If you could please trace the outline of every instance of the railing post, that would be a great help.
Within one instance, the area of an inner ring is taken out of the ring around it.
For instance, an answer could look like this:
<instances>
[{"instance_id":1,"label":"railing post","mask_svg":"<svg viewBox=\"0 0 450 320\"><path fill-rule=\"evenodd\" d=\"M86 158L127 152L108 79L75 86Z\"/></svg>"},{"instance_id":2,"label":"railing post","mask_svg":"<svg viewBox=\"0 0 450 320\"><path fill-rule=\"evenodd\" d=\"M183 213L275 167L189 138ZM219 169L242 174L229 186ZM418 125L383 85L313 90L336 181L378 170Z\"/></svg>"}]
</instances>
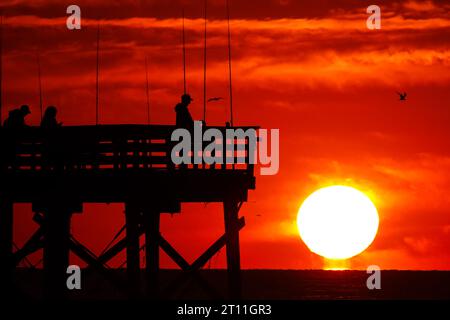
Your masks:
<instances>
[{"instance_id":1,"label":"railing post","mask_svg":"<svg viewBox=\"0 0 450 320\"><path fill-rule=\"evenodd\" d=\"M241 299L241 283L240 264L239 229L238 225L239 221L238 213L239 209L237 200L230 196L224 200L224 215L226 239L227 270L228 274L228 286L230 298L235 299Z\"/></svg>"},{"instance_id":2,"label":"railing post","mask_svg":"<svg viewBox=\"0 0 450 320\"><path fill-rule=\"evenodd\" d=\"M4 288L3 292L7 294L4 295L10 294L13 287L13 275L14 271L13 250L13 202L9 199L4 196L0 197L0 271L2 286Z\"/></svg>"},{"instance_id":3,"label":"railing post","mask_svg":"<svg viewBox=\"0 0 450 320\"><path fill-rule=\"evenodd\" d=\"M128 143L126 138L122 138L118 139L119 143L120 157L120 164L121 170L126 170L127 168L127 156L128 158L127 151L128 151L127 147L127 143Z\"/></svg>"},{"instance_id":4,"label":"railing post","mask_svg":"<svg viewBox=\"0 0 450 320\"><path fill-rule=\"evenodd\" d=\"M147 139L149 138L147 136L142 142L143 147L145 148L145 153L144 151L143 156L144 162L143 160L144 166L144 168L147 169L151 168L151 140Z\"/></svg>"},{"instance_id":5,"label":"railing post","mask_svg":"<svg viewBox=\"0 0 450 320\"><path fill-rule=\"evenodd\" d=\"M95 133L95 138L93 144L93 152L94 154L92 167L94 170L98 170L100 167L99 162L100 156L99 151L100 141L99 134L99 129L100 128L96 127Z\"/></svg>"},{"instance_id":6,"label":"railing post","mask_svg":"<svg viewBox=\"0 0 450 320\"><path fill-rule=\"evenodd\" d=\"M114 138L112 141L113 149L113 167L115 171L118 171L120 166L120 146L119 139Z\"/></svg>"},{"instance_id":7,"label":"railing post","mask_svg":"<svg viewBox=\"0 0 450 320\"><path fill-rule=\"evenodd\" d=\"M127 275L130 287L129 288L129 293L131 297L139 296L140 292L140 254L139 231L139 224L140 212L136 206L130 203L126 203L125 213L126 227L126 238L127 244L126 248L127 270Z\"/></svg>"},{"instance_id":8,"label":"railing post","mask_svg":"<svg viewBox=\"0 0 450 320\"><path fill-rule=\"evenodd\" d=\"M70 224L72 213L70 207L62 203L51 203L45 210L44 233L44 257L43 261L44 269L44 276L46 292L46 298L53 300L60 300L65 298L67 291L66 281L67 276L66 272L69 264L70 230Z\"/></svg>"},{"instance_id":9,"label":"railing post","mask_svg":"<svg viewBox=\"0 0 450 320\"><path fill-rule=\"evenodd\" d=\"M157 298L159 294L159 250L160 228L160 212L153 210L147 210L143 216L144 221L145 237L145 246L146 268L146 290L149 297L153 298Z\"/></svg>"},{"instance_id":10,"label":"railing post","mask_svg":"<svg viewBox=\"0 0 450 320\"><path fill-rule=\"evenodd\" d=\"M140 160L139 157L141 144L139 140L140 139L135 139L133 143L132 144L134 148L133 155L133 162L132 160L133 168L135 169L139 169L140 163L139 165Z\"/></svg>"},{"instance_id":11,"label":"railing post","mask_svg":"<svg viewBox=\"0 0 450 320\"><path fill-rule=\"evenodd\" d=\"M221 168L222 170L226 170L227 168L227 159L228 143L226 133L226 129L223 129L223 164Z\"/></svg>"}]
</instances>

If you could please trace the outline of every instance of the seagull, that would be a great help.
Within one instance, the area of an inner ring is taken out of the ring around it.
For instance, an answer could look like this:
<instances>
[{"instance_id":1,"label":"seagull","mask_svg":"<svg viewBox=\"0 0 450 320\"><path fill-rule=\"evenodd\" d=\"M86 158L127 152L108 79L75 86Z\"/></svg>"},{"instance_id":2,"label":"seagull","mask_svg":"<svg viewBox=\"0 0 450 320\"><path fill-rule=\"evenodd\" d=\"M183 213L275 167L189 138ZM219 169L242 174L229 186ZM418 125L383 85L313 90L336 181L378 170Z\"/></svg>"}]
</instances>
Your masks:
<instances>
[{"instance_id":1,"label":"seagull","mask_svg":"<svg viewBox=\"0 0 450 320\"><path fill-rule=\"evenodd\" d=\"M214 102L222 100L225 100L221 97L214 97L209 99L208 98L208 102Z\"/></svg>"},{"instance_id":2,"label":"seagull","mask_svg":"<svg viewBox=\"0 0 450 320\"><path fill-rule=\"evenodd\" d=\"M402 93L397 92L398 96L399 94L400 100L401 101L406 101L407 94L406 92Z\"/></svg>"}]
</instances>

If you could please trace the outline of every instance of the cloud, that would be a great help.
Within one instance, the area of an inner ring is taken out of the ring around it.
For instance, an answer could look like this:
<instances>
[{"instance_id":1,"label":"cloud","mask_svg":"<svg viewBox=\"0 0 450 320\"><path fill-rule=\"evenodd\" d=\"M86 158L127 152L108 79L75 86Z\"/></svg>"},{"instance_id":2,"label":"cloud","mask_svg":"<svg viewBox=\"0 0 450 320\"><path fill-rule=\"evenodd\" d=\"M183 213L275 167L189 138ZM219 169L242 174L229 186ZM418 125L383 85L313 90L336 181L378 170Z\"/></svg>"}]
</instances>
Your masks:
<instances>
[{"instance_id":1,"label":"cloud","mask_svg":"<svg viewBox=\"0 0 450 320\"><path fill-rule=\"evenodd\" d=\"M431 250L433 241L423 237L419 238L415 237L405 237L404 240L405 244L412 250L417 253L421 255L429 254Z\"/></svg>"},{"instance_id":2,"label":"cloud","mask_svg":"<svg viewBox=\"0 0 450 320\"><path fill-rule=\"evenodd\" d=\"M236 20L232 21L233 35L233 54L236 79L268 86L274 81L291 85L310 87L323 86L339 88L349 85L362 85L378 83L393 87L400 81L406 81L407 85L445 83L449 80L450 48L445 40L450 32L450 19L436 19L410 20L399 17L388 18L385 22L386 28L379 34L368 32L354 15L343 19L339 17L316 20L306 19L280 19L267 21L255 20ZM181 23L180 19L131 18L101 20L103 68L117 68L124 64L140 63L145 49L152 61L168 70L177 64L181 54L180 31ZM82 33L76 33L66 30L64 18L49 19L32 16L14 16L6 19L5 37L8 44L5 49L6 55L16 56L30 52L30 47L37 47L37 41L31 39L39 38L39 50L43 51L43 55L59 53L68 59L83 55L85 59L91 59L95 52L95 29L99 20L84 19ZM223 79L226 62L226 22L222 20L210 22L208 64L210 80L217 81ZM186 20L188 43L189 67L195 80L202 71L201 67L203 21L199 19ZM82 67L90 64L80 60ZM128 53L137 59L129 60ZM114 65L106 65L114 59ZM40 29L30 30L38 25Z\"/></svg>"},{"instance_id":3,"label":"cloud","mask_svg":"<svg viewBox=\"0 0 450 320\"><path fill-rule=\"evenodd\" d=\"M448 107L450 75L450 18L442 13L443 4L436 2L411 2L387 1L382 3L383 29L375 32L365 29L366 13L360 1L319 1L316 5L302 1L285 2L264 0L256 7L253 1L233 1L232 41L235 118L239 124L256 124L281 130L281 166L279 176L269 178L258 177L258 189L249 195L255 204L245 203L246 214L263 213L260 219L248 219L244 240L250 246L244 256L249 257L248 267L321 267L302 245L295 228L295 216L302 199L323 184L351 184L374 196L382 218L382 229L375 243L358 261L362 267L376 255L390 266L415 266L414 255L420 256L422 266L449 266L439 260L441 247L431 246L428 241L444 241L450 205L446 192L450 187L447 174L450 170ZM155 123L174 123L173 108L182 90L181 21L178 1L120 1L121 6L114 2L82 1L83 30L74 32L65 29L65 6L59 1L3 1L1 6L7 6L4 33L4 105L8 109L27 101L35 111L38 104L36 52L41 54L44 104L56 104L60 110L59 116L66 125L94 123L95 113L96 25L101 21L100 78L101 123L144 123L146 119L144 57L148 56L151 93L152 118ZM208 94L228 98L227 22L224 18L223 1L213 2L208 34ZM188 89L196 98L203 95L203 33L202 8L189 1L186 20ZM228 117L228 105L226 101L208 108L208 123L223 124ZM399 104L395 90L407 90L410 98L406 104ZM190 107L195 118L202 114L201 97ZM179 229L191 234L196 227L185 219ZM283 261L278 261L277 242L285 244ZM257 258L267 245L272 248L262 262ZM39 114L34 111L29 120L31 124L39 123ZM183 247L183 239L173 232L174 239ZM220 209L211 210L218 220ZM430 257L420 254L429 250Z\"/></svg>"},{"instance_id":4,"label":"cloud","mask_svg":"<svg viewBox=\"0 0 450 320\"><path fill-rule=\"evenodd\" d=\"M231 20L232 30L237 32L249 30L256 31L273 30L285 32L288 31L305 31L318 30L325 31L329 30L334 31L366 31L366 27L365 23L367 16L363 14L350 14L346 13L320 19L300 18L286 18L265 20L257 19L239 19L235 18ZM96 26L100 23L101 25L113 27L156 28L175 28L180 29L182 24L182 19L178 17L166 19L155 17L131 17L119 19L113 18L96 18L82 17L82 25L91 26ZM394 16L383 19L383 30L417 30L433 28L446 28L450 26L450 20L446 18L426 17L419 19L411 19L400 16ZM15 26L28 27L65 26L67 16L63 15L60 17L42 17L35 15L17 15L13 16L6 16L3 23ZM204 26L204 22L202 18L185 18L185 25L186 29L191 30L203 31ZM222 19L208 21L208 28L212 31L226 31L227 21ZM378 31L369 31L373 33Z\"/></svg>"},{"instance_id":5,"label":"cloud","mask_svg":"<svg viewBox=\"0 0 450 320\"><path fill-rule=\"evenodd\" d=\"M439 8L435 3L434 5L433 1L428 0L426 1L405 1L403 5L405 9L422 12L427 12L439 10Z\"/></svg>"}]
</instances>

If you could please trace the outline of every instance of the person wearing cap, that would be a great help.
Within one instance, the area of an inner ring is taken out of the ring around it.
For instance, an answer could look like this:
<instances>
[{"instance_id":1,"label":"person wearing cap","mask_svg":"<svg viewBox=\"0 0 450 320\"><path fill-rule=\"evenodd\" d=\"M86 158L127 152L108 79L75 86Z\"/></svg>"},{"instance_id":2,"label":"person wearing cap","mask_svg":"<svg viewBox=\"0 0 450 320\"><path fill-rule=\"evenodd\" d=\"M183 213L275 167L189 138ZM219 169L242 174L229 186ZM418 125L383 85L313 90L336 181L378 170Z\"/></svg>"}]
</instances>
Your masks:
<instances>
[{"instance_id":1,"label":"person wearing cap","mask_svg":"<svg viewBox=\"0 0 450 320\"><path fill-rule=\"evenodd\" d=\"M188 109L188 107L193 100L189 94L185 94L181 96L181 101L180 103L176 105L175 109L176 115L176 125L178 128L193 129L194 125L194 122L192 117Z\"/></svg>"},{"instance_id":2,"label":"person wearing cap","mask_svg":"<svg viewBox=\"0 0 450 320\"><path fill-rule=\"evenodd\" d=\"M3 124L5 129L20 130L26 128L25 119L26 116L31 113L28 105L24 105L19 108L10 111L8 117ZM14 168L16 164L17 142L15 134L11 134L5 142L2 152L4 152L4 156L0 164L2 167L6 165L7 168L11 167Z\"/></svg>"},{"instance_id":3,"label":"person wearing cap","mask_svg":"<svg viewBox=\"0 0 450 320\"><path fill-rule=\"evenodd\" d=\"M20 108L16 109L10 111L8 117L4 122L4 126L5 128L16 129L21 129L26 127L25 119L27 115L32 114L28 105L22 105Z\"/></svg>"}]
</instances>

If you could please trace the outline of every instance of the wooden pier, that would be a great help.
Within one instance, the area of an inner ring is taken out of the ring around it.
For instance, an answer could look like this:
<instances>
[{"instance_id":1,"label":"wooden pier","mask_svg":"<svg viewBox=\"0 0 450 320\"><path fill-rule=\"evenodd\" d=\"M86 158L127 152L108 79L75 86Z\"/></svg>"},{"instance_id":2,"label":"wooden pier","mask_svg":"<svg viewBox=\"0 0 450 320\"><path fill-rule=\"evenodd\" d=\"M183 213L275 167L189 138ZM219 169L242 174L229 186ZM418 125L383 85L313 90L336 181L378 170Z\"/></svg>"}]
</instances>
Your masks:
<instances>
[{"instance_id":1,"label":"wooden pier","mask_svg":"<svg viewBox=\"0 0 450 320\"><path fill-rule=\"evenodd\" d=\"M64 127L49 131L31 127L18 131L0 130L0 274L8 286L13 286L14 270L21 260L38 250L43 249L43 264L45 276L45 287L48 298L62 298L67 291L66 282L70 250L84 261L89 267L107 275L108 262L123 250L126 250L127 283L118 285L126 288L131 297L147 296L157 299L162 288L159 282L159 249L163 250L188 275L192 275L204 266L222 247L226 247L230 297L239 298L241 290L239 232L245 225L244 217L239 217L239 211L243 203L247 201L248 191L255 188L254 166L248 162L234 165L219 164L210 166L205 164L177 166L172 163L170 155L173 145L170 139L175 126L112 125L108 126L90 126ZM180 213L181 202L222 202L224 210L224 234L190 265L160 233L160 215L166 213ZM88 244L81 244L69 233L72 214L82 214L84 203L124 203L126 236L98 257L87 248ZM34 219L40 226L23 247L13 251L13 203L31 203L35 213ZM145 236L145 251L146 293L140 292L140 251L139 238ZM249 140L240 141L236 139L231 142L236 150L239 144L245 144L245 159L249 159ZM225 134L226 127L216 128Z\"/></svg>"}]
</instances>

